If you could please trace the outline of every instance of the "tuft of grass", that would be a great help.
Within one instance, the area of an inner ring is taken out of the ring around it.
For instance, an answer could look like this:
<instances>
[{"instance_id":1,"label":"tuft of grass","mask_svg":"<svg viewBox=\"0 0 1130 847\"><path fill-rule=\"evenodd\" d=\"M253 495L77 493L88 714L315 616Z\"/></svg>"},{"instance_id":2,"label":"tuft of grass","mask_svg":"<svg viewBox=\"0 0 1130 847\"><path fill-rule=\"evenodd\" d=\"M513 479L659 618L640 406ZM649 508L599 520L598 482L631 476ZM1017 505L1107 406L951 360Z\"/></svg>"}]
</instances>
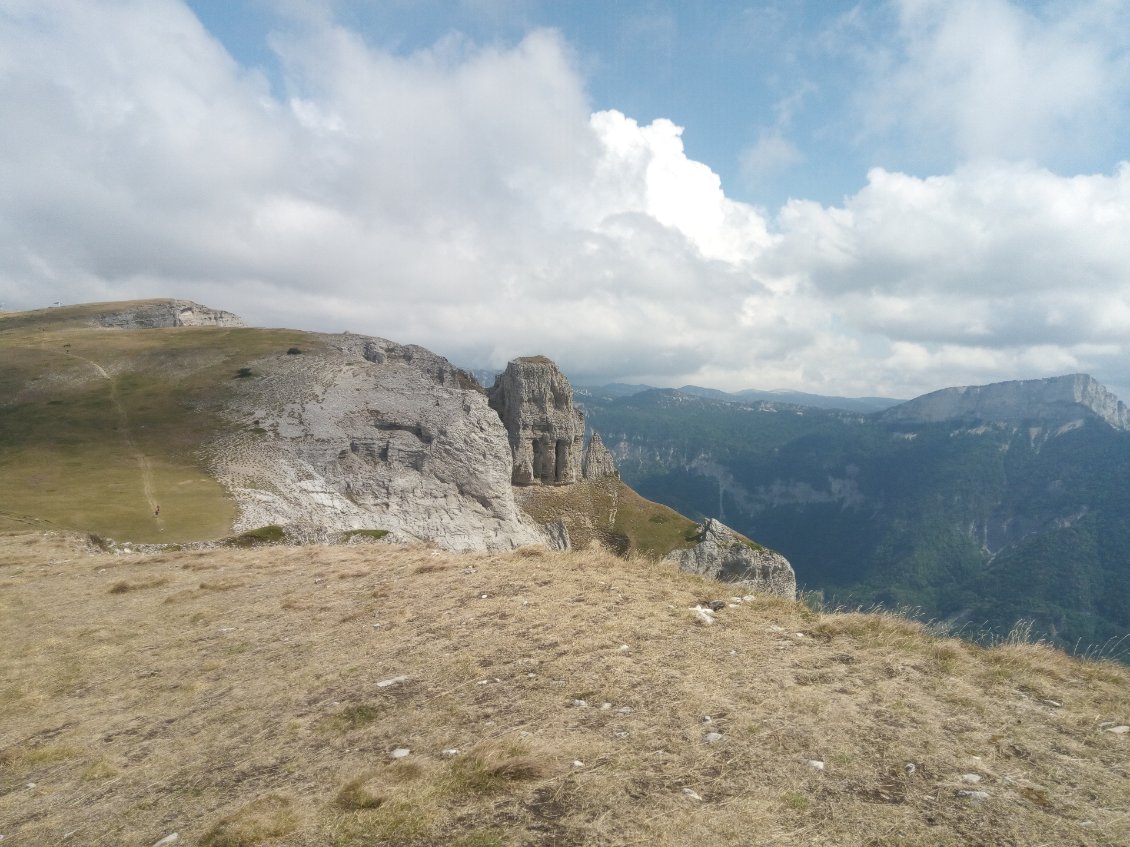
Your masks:
<instances>
[{"instance_id":1,"label":"tuft of grass","mask_svg":"<svg viewBox=\"0 0 1130 847\"><path fill-rule=\"evenodd\" d=\"M343 733L350 732L373 723L379 719L386 710L384 704L372 703L361 703L347 706L335 714L324 719L323 724L327 729Z\"/></svg>"},{"instance_id":2,"label":"tuft of grass","mask_svg":"<svg viewBox=\"0 0 1130 847\"><path fill-rule=\"evenodd\" d=\"M287 835L297 829L299 822L288 798L275 794L269 794L248 803L231 815L222 818L207 831L199 843L201 847L251 847L267 840Z\"/></svg>"},{"instance_id":3,"label":"tuft of grass","mask_svg":"<svg viewBox=\"0 0 1130 847\"><path fill-rule=\"evenodd\" d=\"M389 534L389 530L379 529L357 529L351 530L344 533L342 540L348 542L354 539L364 539L379 540L385 537Z\"/></svg>"},{"instance_id":4,"label":"tuft of grass","mask_svg":"<svg viewBox=\"0 0 1130 847\"><path fill-rule=\"evenodd\" d=\"M276 544L285 541L286 536L285 531L281 526L271 524L249 530L229 538L224 542L227 546L245 548L267 544Z\"/></svg>"},{"instance_id":5,"label":"tuft of grass","mask_svg":"<svg viewBox=\"0 0 1130 847\"><path fill-rule=\"evenodd\" d=\"M410 797L391 798L374 810L360 810L338 820L330 834L329 843L335 847L374 847L379 844L400 847L411 847L450 842L447 838L441 841L432 840L436 832L435 811L427 804L419 799Z\"/></svg>"},{"instance_id":6,"label":"tuft of grass","mask_svg":"<svg viewBox=\"0 0 1130 847\"><path fill-rule=\"evenodd\" d=\"M362 776L349 781L342 786L335 799L336 806L349 810L366 810L378 808L389 799L384 793L375 793L366 787L370 777Z\"/></svg>"},{"instance_id":7,"label":"tuft of grass","mask_svg":"<svg viewBox=\"0 0 1130 847\"><path fill-rule=\"evenodd\" d=\"M153 578L132 582L124 580L114 583L108 590L110 594L124 594L129 592L158 587L168 583L168 579L164 577L153 577Z\"/></svg>"},{"instance_id":8,"label":"tuft of grass","mask_svg":"<svg viewBox=\"0 0 1130 847\"><path fill-rule=\"evenodd\" d=\"M524 746L484 743L452 761L446 783L447 790L455 796L496 794L510 788L516 783L539 779L545 776L548 771L547 763Z\"/></svg>"}]
</instances>

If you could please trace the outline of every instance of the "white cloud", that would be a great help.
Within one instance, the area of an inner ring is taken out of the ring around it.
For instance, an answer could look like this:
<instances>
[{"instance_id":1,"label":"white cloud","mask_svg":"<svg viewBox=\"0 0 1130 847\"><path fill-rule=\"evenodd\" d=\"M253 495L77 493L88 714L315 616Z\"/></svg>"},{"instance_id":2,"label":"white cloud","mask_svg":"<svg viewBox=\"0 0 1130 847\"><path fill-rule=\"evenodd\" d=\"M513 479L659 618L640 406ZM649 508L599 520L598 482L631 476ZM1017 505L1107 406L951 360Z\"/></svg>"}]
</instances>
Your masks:
<instances>
[{"instance_id":1,"label":"white cloud","mask_svg":"<svg viewBox=\"0 0 1130 847\"><path fill-rule=\"evenodd\" d=\"M770 227L761 212L727 197L716 173L686 156L679 127L663 118L644 125L616 111L593 112L571 53L557 32L535 31L515 46L477 46L455 35L411 56L383 52L323 16L273 43L280 59L283 95L273 95L265 79L241 69L175 0L97 4L58 1L5 6L0 25L0 297L9 308L138 296L184 296L241 313L255 323L378 334L431 347L465 365L500 365L515 354L546 353L579 378L908 395L950 384L1087 369L1116 386L1130 386L1123 329L1129 316L1130 167L1109 175L1063 178L1033 166L985 162L925 180L876 168L865 188L836 208L794 200Z\"/></svg>"},{"instance_id":2,"label":"white cloud","mask_svg":"<svg viewBox=\"0 0 1130 847\"><path fill-rule=\"evenodd\" d=\"M1083 2L1022 4L1005 0L895 0L899 25L894 44L876 52L873 84L864 92L860 102L873 134L904 133L907 143L932 152L955 150L967 158L1039 158L1049 156L1071 156L1073 149L1090 147L1119 138L1130 93L1129 58L1130 11L1125 4L1099 0Z\"/></svg>"},{"instance_id":3,"label":"white cloud","mask_svg":"<svg viewBox=\"0 0 1130 847\"><path fill-rule=\"evenodd\" d=\"M740 167L743 178L754 186L766 176L791 167L804 161L804 154L778 130L761 133L756 141L740 154Z\"/></svg>"}]
</instances>

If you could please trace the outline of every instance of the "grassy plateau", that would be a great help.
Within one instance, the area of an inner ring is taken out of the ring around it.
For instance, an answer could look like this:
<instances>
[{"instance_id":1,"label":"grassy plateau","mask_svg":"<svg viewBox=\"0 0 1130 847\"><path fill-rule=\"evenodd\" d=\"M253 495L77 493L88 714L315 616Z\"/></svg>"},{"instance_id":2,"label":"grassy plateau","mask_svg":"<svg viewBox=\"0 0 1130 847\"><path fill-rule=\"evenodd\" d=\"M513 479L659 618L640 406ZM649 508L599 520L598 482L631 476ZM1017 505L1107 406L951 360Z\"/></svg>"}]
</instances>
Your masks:
<instances>
[{"instance_id":1,"label":"grassy plateau","mask_svg":"<svg viewBox=\"0 0 1130 847\"><path fill-rule=\"evenodd\" d=\"M82 537L38 530L0 536L0 832L7 844L154 845L177 834L176 844L228 847L254 845L794 845L1126 845L1130 839L1130 735L1116 730L1130 722L1130 669L1020 642L988 649L930 635L923 626L891 615L817 614L801 604L768 598L732 599L730 589L638 555L622 559L598 548L560 554L529 548L503 555L465 554L365 542L334 546L269 546L115 554L97 551ZM691 606L724 599L713 626L696 623Z\"/></svg>"},{"instance_id":2,"label":"grassy plateau","mask_svg":"<svg viewBox=\"0 0 1130 847\"><path fill-rule=\"evenodd\" d=\"M179 542L220 538L228 533L235 515L234 503L206 469L201 450L218 428L232 426L217 416L232 382L250 362L272 355L285 356L289 347L317 345L317 338L297 331L198 327L128 330L91 327L90 320L105 304L86 305L0 315L0 526L0 530L32 527L82 530L137 542Z\"/></svg>"}]
</instances>

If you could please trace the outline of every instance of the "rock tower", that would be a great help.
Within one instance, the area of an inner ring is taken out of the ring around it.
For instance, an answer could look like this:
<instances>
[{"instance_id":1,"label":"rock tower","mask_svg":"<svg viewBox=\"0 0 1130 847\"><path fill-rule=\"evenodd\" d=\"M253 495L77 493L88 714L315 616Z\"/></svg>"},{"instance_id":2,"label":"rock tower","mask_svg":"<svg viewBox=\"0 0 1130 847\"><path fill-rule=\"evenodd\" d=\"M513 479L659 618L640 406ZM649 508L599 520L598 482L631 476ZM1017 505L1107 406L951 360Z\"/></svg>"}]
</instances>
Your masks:
<instances>
[{"instance_id":1,"label":"rock tower","mask_svg":"<svg viewBox=\"0 0 1130 847\"><path fill-rule=\"evenodd\" d=\"M553 362L544 356L521 357L510 362L488 393L490 406L497 411L507 431L513 458L512 483L516 485L561 485L574 483L580 478L584 430L584 414L573 406L573 393L569 381Z\"/></svg>"},{"instance_id":2,"label":"rock tower","mask_svg":"<svg viewBox=\"0 0 1130 847\"><path fill-rule=\"evenodd\" d=\"M587 449L583 458L582 471L584 479L601 479L611 477L619 479L619 473L615 465L614 456L603 443L598 433L593 432Z\"/></svg>"}]
</instances>

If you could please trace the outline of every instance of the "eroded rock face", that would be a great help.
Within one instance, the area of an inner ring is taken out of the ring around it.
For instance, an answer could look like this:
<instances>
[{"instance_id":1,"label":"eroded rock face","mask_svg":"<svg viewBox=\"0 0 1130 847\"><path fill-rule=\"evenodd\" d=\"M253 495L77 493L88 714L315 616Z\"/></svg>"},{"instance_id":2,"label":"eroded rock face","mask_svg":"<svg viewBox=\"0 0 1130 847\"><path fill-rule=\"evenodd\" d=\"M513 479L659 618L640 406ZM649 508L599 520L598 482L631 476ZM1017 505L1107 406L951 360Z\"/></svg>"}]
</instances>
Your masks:
<instances>
[{"instance_id":1,"label":"eroded rock face","mask_svg":"<svg viewBox=\"0 0 1130 847\"><path fill-rule=\"evenodd\" d=\"M512 456L505 427L469 378L444 359L422 348L361 336L315 336L326 344L297 356L278 355L252 363L256 377L233 382L237 395L228 413L242 424L214 446L212 466L238 500L241 512L236 531L274 523L313 532L376 529L390 530L390 540L428 540L450 550L508 549L544 541L534 522L516 505L511 484Z\"/></svg>"},{"instance_id":2,"label":"eroded rock face","mask_svg":"<svg viewBox=\"0 0 1130 847\"><path fill-rule=\"evenodd\" d=\"M570 383L553 362L542 356L518 358L510 362L489 393L489 403L504 423L512 454L512 484L517 485L551 484L571 484L580 477L584 429L584 414L573 406L573 395Z\"/></svg>"},{"instance_id":3,"label":"eroded rock face","mask_svg":"<svg viewBox=\"0 0 1130 847\"><path fill-rule=\"evenodd\" d=\"M187 300L171 299L145 301L128 305L123 308L121 304L107 304L108 307L117 306L95 316L93 322L98 326L109 328L138 329L201 326L228 327L242 327L247 326L239 317L229 312L210 308Z\"/></svg>"},{"instance_id":4,"label":"eroded rock face","mask_svg":"<svg viewBox=\"0 0 1130 847\"><path fill-rule=\"evenodd\" d=\"M616 467L613 455L603 443L598 433L593 432L589 445L585 452L582 464L582 474L584 479L600 479L610 477L619 478L619 473Z\"/></svg>"},{"instance_id":5,"label":"eroded rock face","mask_svg":"<svg viewBox=\"0 0 1130 847\"><path fill-rule=\"evenodd\" d=\"M677 563L680 569L721 581L746 586L754 592L792 599L796 598L796 583L795 574L789 562L778 553L751 543L717 520L707 519L701 528L698 543L690 549L674 551L665 558Z\"/></svg>"},{"instance_id":6,"label":"eroded rock face","mask_svg":"<svg viewBox=\"0 0 1130 847\"><path fill-rule=\"evenodd\" d=\"M1130 431L1130 409L1100 383L1085 373L1051 378L1004 382L987 385L947 388L924 395L884 411L879 418L890 422L928 423L946 421L981 421L1014 423L1037 422L1054 425L1063 425L1089 417L1097 417L1116 429Z\"/></svg>"}]
</instances>

